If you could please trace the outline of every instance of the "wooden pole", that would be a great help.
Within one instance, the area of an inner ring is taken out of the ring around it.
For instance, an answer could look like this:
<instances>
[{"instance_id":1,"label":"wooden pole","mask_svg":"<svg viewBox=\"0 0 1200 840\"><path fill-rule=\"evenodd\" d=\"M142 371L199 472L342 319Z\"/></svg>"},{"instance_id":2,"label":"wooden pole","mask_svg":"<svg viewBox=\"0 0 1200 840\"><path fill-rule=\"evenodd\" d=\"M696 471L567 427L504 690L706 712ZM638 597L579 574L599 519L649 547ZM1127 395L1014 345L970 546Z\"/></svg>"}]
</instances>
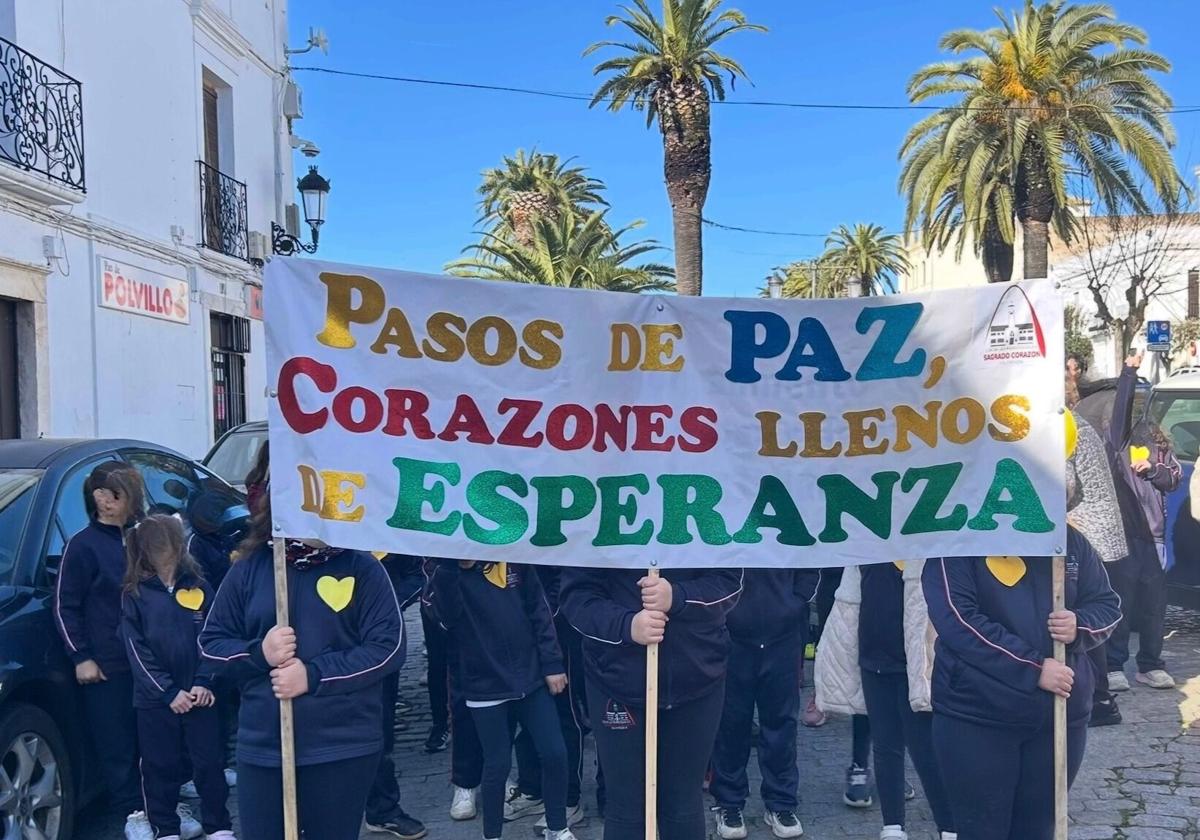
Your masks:
<instances>
[{"instance_id":1,"label":"wooden pole","mask_svg":"<svg viewBox=\"0 0 1200 840\"><path fill-rule=\"evenodd\" d=\"M280 720L281 766L283 794L284 840L299 840L294 743L293 707L291 700L280 700ZM289 626L289 601L286 562L286 540L277 536L273 541L273 555L276 613L276 624L281 627Z\"/></svg>"},{"instance_id":2,"label":"wooden pole","mask_svg":"<svg viewBox=\"0 0 1200 840\"><path fill-rule=\"evenodd\" d=\"M647 646L646 667L645 746L645 803L644 807L645 823L645 840L657 840L657 769L659 645L655 643ZM653 567L648 570L648 576L653 579L659 578L659 571L657 567Z\"/></svg>"},{"instance_id":3,"label":"wooden pole","mask_svg":"<svg viewBox=\"0 0 1200 840\"><path fill-rule=\"evenodd\" d=\"M1068 790L1067 767L1067 699L1055 694L1054 701L1054 773L1055 795L1055 840L1068 840ZM1056 611L1065 609L1065 557L1060 555L1053 558L1052 584L1053 588L1053 604ZM1055 641L1054 646L1054 658L1061 663L1066 664L1065 643Z\"/></svg>"}]
</instances>

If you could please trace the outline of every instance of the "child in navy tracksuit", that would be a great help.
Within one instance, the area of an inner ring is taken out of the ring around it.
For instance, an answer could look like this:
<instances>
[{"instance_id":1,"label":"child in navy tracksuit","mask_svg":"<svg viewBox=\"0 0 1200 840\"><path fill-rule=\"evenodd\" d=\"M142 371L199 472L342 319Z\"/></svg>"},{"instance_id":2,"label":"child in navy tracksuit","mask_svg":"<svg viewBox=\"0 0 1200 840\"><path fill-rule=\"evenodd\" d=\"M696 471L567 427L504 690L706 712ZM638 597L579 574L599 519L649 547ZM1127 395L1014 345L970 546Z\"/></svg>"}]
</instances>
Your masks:
<instances>
[{"instance_id":1,"label":"child in navy tracksuit","mask_svg":"<svg viewBox=\"0 0 1200 840\"><path fill-rule=\"evenodd\" d=\"M765 822L779 838L797 837L804 833L796 813L798 802L797 730L800 710L801 667L807 638L809 606L821 577L817 570L781 569L748 569L745 574L741 599L725 620L732 643L725 686L724 706L713 752L711 793L717 805L717 834L724 840L734 840L748 836L742 813L750 791L746 770L751 748L751 731L756 706L760 730L758 759L762 777L761 794L766 811Z\"/></svg>"},{"instance_id":2,"label":"child in navy tracksuit","mask_svg":"<svg viewBox=\"0 0 1200 840\"><path fill-rule=\"evenodd\" d=\"M133 680L120 636L122 586L126 568L124 530L144 514L144 490L139 472L126 464L112 460L96 466L85 482L82 495L91 523L68 542L59 567L54 602L56 624L80 685L86 722L113 813L125 816L142 810L142 800L138 778L137 726L133 706Z\"/></svg>"},{"instance_id":3,"label":"child in navy tracksuit","mask_svg":"<svg viewBox=\"0 0 1200 840\"><path fill-rule=\"evenodd\" d=\"M502 837L506 785L512 762L513 724L518 721L532 739L542 764L542 789L547 823L546 838L574 840L566 822L567 756L552 695L565 691L567 681L550 610L537 575L527 565L442 560L435 567L429 583L428 604L441 625L453 635L458 653L458 675L483 751L482 797L484 838L491 840Z\"/></svg>"},{"instance_id":4,"label":"child in navy tracksuit","mask_svg":"<svg viewBox=\"0 0 1200 840\"><path fill-rule=\"evenodd\" d=\"M668 570L656 579L634 571L567 568L563 571L561 599L563 613L584 638L585 677L590 717L606 785L604 840L642 840L645 836L644 816L645 754L644 710L646 693L646 645L659 643L658 833L661 840L694 840L706 834L702 785L721 715L729 645L725 616L736 605L741 589L741 569Z\"/></svg>"},{"instance_id":5,"label":"child in navy tracksuit","mask_svg":"<svg viewBox=\"0 0 1200 840\"><path fill-rule=\"evenodd\" d=\"M212 840L234 840L226 804L227 795L220 721L213 702L211 665L200 660L197 644L198 632L212 604L212 592L193 560L185 553L183 528L176 516L151 515L130 529L126 542L128 563L123 596L123 634L134 681L134 700L141 751L141 779L147 817L157 837L177 840L181 832L178 807L180 784L187 780L189 764L201 800L203 829Z\"/></svg>"},{"instance_id":6,"label":"child in navy tracksuit","mask_svg":"<svg viewBox=\"0 0 1200 840\"><path fill-rule=\"evenodd\" d=\"M561 566L539 566L533 569L540 581L552 614L568 680L566 690L555 696L561 732L567 752L568 771L566 804L568 824L572 825L582 820L581 790L583 775L583 741L587 731L581 637L560 612ZM506 821L541 812L544 806L541 790L541 764L530 734L522 728L514 743L518 775L516 787L510 789L505 811ZM598 798L602 799L603 777L598 775ZM537 825L545 828L544 816Z\"/></svg>"},{"instance_id":7,"label":"child in navy tracksuit","mask_svg":"<svg viewBox=\"0 0 1200 840\"><path fill-rule=\"evenodd\" d=\"M293 699L299 825L312 840L355 840L359 835L366 799L380 758L383 678L404 663L405 641L399 605L386 572L373 556L359 552L287 541L287 580L292 628L276 626L269 495L257 502L245 546L218 591L200 637L201 654L240 682L242 695L238 735L239 816L243 835L254 840L279 840L283 834L279 699Z\"/></svg>"},{"instance_id":8,"label":"child in navy tracksuit","mask_svg":"<svg viewBox=\"0 0 1200 840\"><path fill-rule=\"evenodd\" d=\"M1054 830L1053 698L1057 694L1068 698L1068 778L1072 781L1082 762L1092 701L1092 670L1085 653L1105 640L1120 618L1119 601L1109 585L1107 574L1091 546L1073 529L1069 531L1066 560L1066 610L1053 611L1052 557L965 557L929 559L922 580L930 618L938 634L933 678L934 744L946 790L951 799L959 840L1050 840ZM1052 658L1055 639L1067 643L1067 665L1061 665Z\"/></svg>"}]
</instances>

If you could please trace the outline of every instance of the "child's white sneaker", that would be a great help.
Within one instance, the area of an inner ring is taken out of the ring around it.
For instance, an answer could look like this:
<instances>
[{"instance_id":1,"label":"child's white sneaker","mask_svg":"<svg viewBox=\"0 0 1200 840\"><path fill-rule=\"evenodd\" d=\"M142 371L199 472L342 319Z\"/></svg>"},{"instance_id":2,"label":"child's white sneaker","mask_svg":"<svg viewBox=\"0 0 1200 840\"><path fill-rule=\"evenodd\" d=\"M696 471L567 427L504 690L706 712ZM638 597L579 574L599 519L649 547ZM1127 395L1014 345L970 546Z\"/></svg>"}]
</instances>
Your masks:
<instances>
[{"instance_id":1,"label":"child's white sneaker","mask_svg":"<svg viewBox=\"0 0 1200 840\"><path fill-rule=\"evenodd\" d=\"M186 799L199 799L199 794L194 781L189 780L180 787L180 797Z\"/></svg>"},{"instance_id":2,"label":"child's white sneaker","mask_svg":"<svg viewBox=\"0 0 1200 840\"><path fill-rule=\"evenodd\" d=\"M181 840L194 840L203 836L204 832L200 823L195 819L187 805L179 804L176 810L180 820L180 834Z\"/></svg>"},{"instance_id":3,"label":"child's white sneaker","mask_svg":"<svg viewBox=\"0 0 1200 840\"><path fill-rule=\"evenodd\" d=\"M574 826L583 820L585 816L585 812L582 803L572 807L567 807L566 812L567 823L568 827ZM548 828L544 813L535 824L536 829L543 830Z\"/></svg>"},{"instance_id":4,"label":"child's white sneaker","mask_svg":"<svg viewBox=\"0 0 1200 840\"><path fill-rule=\"evenodd\" d=\"M124 830L125 840L155 840L155 833L149 822L145 811L133 811L128 815Z\"/></svg>"},{"instance_id":5,"label":"child's white sneaker","mask_svg":"<svg viewBox=\"0 0 1200 840\"><path fill-rule=\"evenodd\" d=\"M577 840L569 827L558 831L547 829L544 832L544 840Z\"/></svg>"},{"instance_id":6,"label":"child's white sneaker","mask_svg":"<svg viewBox=\"0 0 1200 840\"><path fill-rule=\"evenodd\" d=\"M231 830L222 830L209 835L208 836L208 840L238 840Z\"/></svg>"},{"instance_id":7,"label":"child's white sneaker","mask_svg":"<svg viewBox=\"0 0 1200 840\"><path fill-rule=\"evenodd\" d=\"M956 832L948 832L942 831L940 835L941 840L958 840L958 836Z\"/></svg>"},{"instance_id":8,"label":"child's white sneaker","mask_svg":"<svg viewBox=\"0 0 1200 840\"><path fill-rule=\"evenodd\" d=\"M783 840L800 837L804 834L802 824L797 816L793 811L787 810L777 812L768 810L764 815L764 822L771 829L774 836Z\"/></svg>"},{"instance_id":9,"label":"child's white sneaker","mask_svg":"<svg viewBox=\"0 0 1200 840\"><path fill-rule=\"evenodd\" d=\"M889 825L883 827L880 836L880 840L908 840L908 836L901 825Z\"/></svg>"},{"instance_id":10,"label":"child's white sneaker","mask_svg":"<svg viewBox=\"0 0 1200 840\"><path fill-rule=\"evenodd\" d=\"M224 775L227 787L232 788L237 785L237 773L235 769L231 768L224 768Z\"/></svg>"},{"instance_id":11,"label":"child's white sneaker","mask_svg":"<svg viewBox=\"0 0 1200 840\"><path fill-rule=\"evenodd\" d=\"M450 816L452 820L461 821L474 819L477 813L476 802L476 791L455 786L450 811Z\"/></svg>"}]
</instances>

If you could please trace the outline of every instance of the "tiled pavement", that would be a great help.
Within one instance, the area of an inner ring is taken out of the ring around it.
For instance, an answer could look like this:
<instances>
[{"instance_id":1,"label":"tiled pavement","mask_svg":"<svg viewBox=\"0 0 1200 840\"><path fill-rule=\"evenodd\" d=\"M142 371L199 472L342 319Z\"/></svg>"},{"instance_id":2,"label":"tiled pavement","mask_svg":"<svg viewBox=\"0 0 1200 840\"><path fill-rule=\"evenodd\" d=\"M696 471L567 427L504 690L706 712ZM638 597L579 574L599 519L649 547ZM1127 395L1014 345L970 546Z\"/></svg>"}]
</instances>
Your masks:
<instances>
[{"instance_id":1,"label":"tiled pavement","mask_svg":"<svg viewBox=\"0 0 1200 840\"><path fill-rule=\"evenodd\" d=\"M1071 793L1072 840L1200 840L1200 616L1172 610L1165 653L1180 686L1174 691L1135 690L1121 696L1124 725L1090 731L1086 762ZM480 840L481 822L454 823L447 816L451 793L447 753L426 755L421 748L430 723L425 692L419 683L425 664L421 652L420 621L409 615L410 655L401 677L401 698L414 707L401 719L395 751L405 809L426 823L434 840ZM834 719L818 730L802 729L799 740L802 798L800 813L808 839L877 838L879 825L878 810L854 811L841 803L842 784L849 757L849 725L847 719ZM121 840L121 826L84 814L76 836L81 840ZM919 797L910 806L909 829L912 840L935 838L926 803ZM747 810L752 838L770 838L761 821L761 804L752 801ZM581 840L601 840L602 823L592 815L575 830ZM532 818L507 825L506 838L534 838ZM595 815L594 785L587 783L583 797L589 813ZM756 788L757 768L751 766L752 790ZM594 757L589 745L586 761L590 766ZM362 838L381 837L364 832Z\"/></svg>"}]
</instances>

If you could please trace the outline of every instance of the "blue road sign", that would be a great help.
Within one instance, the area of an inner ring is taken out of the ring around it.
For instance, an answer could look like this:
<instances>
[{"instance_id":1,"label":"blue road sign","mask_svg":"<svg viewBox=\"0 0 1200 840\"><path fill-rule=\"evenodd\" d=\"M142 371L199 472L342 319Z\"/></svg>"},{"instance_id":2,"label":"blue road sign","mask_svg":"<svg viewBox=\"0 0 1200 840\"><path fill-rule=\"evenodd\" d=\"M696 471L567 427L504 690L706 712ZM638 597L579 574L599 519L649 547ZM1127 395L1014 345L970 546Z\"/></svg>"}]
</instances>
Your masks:
<instances>
[{"instance_id":1,"label":"blue road sign","mask_svg":"<svg viewBox=\"0 0 1200 840\"><path fill-rule=\"evenodd\" d=\"M1169 352L1171 340L1170 322L1162 320L1146 321L1146 332L1147 350L1154 352Z\"/></svg>"}]
</instances>

